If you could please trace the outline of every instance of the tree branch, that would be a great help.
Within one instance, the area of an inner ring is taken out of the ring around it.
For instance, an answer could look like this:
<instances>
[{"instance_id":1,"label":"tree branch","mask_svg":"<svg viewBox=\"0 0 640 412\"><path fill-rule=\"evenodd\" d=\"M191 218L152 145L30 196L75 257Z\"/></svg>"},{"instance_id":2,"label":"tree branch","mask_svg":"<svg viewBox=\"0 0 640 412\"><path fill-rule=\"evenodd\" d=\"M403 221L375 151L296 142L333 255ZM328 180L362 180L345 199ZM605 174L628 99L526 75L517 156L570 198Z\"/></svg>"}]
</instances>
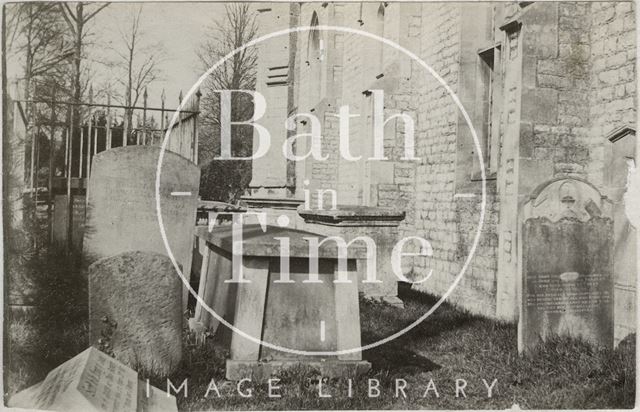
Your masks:
<instances>
[{"instance_id":1,"label":"tree branch","mask_svg":"<svg viewBox=\"0 0 640 412\"><path fill-rule=\"evenodd\" d=\"M90 14L84 19L84 23L88 22L90 20L103 9L110 5L111 4L107 2Z\"/></svg>"},{"instance_id":2,"label":"tree branch","mask_svg":"<svg viewBox=\"0 0 640 412\"><path fill-rule=\"evenodd\" d=\"M60 2L62 3L58 3L60 6L61 13L69 28L74 36L76 35L75 24L71 21L77 22L77 20L69 8L66 3ZM69 10L68 12L66 11Z\"/></svg>"}]
</instances>

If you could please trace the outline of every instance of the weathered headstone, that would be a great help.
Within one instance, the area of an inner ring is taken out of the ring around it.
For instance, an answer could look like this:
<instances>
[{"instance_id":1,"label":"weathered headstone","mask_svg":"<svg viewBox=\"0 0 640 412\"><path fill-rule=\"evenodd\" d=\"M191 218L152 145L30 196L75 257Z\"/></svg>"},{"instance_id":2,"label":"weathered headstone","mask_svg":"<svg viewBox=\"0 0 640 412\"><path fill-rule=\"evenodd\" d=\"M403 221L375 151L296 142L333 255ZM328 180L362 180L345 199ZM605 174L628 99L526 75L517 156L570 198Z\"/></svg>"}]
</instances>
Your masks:
<instances>
[{"instance_id":1,"label":"weathered headstone","mask_svg":"<svg viewBox=\"0 0 640 412\"><path fill-rule=\"evenodd\" d=\"M152 146L125 146L104 151L94 157L88 189L89 197L83 247L83 259L87 265L99 259L128 251L138 250L155 252L167 255L157 216L155 184L160 148ZM194 163L174 153L166 151L162 160L159 193L163 224L169 245L176 260L184 270L184 275L188 278L190 273L198 197L200 170Z\"/></svg>"},{"instance_id":2,"label":"weathered headstone","mask_svg":"<svg viewBox=\"0 0 640 412\"><path fill-rule=\"evenodd\" d=\"M560 335L578 337L597 344L610 347L613 343L613 283L612 242L613 226L610 202L591 185L581 180L567 178L555 180L542 186L534 192L524 209L524 219L521 240L522 300L518 342L520 351L532 350L541 340Z\"/></svg>"},{"instance_id":3,"label":"weathered headstone","mask_svg":"<svg viewBox=\"0 0 640 412\"><path fill-rule=\"evenodd\" d=\"M158 389L149 387L147 399L147 383L138 380L136 372L93 347L89 348L51 371L43 381L11 397L7 406L29 409L77 412L121 412L146 411L163 412L177 411L175 396L160 395Z\"/></svg>"},{"instance_id":4,"label":"weathered headstone","mask_svg":"<svg viewBox=\"0 0 640 412\"><path fill-rule=\"evenodd\" d=\"M160 254L151 252L133 251L102 259L89 266L89 311L90 343L113 352L117 359L130 366L165 375L171 373L178 365L182 356L182 284L169 258Z\"/></svg>"}]
</instances>

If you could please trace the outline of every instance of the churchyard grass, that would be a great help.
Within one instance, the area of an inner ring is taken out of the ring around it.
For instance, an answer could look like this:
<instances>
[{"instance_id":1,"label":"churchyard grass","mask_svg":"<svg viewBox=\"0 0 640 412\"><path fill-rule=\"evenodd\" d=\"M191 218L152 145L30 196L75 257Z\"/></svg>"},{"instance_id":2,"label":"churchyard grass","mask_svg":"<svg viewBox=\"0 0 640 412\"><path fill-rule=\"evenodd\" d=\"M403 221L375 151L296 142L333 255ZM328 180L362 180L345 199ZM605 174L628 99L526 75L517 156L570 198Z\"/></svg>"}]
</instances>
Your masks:
<instances>
[{"instance_id":1,"label":"churchyard grass","mask_svg":"<svg viewBox=\"0 0 640 412\"><path fill-rule=\"evenodd\" d=\"M4 394L6 403L7 396L41 381L50 370L84 350L88 344L87 301L86 282L79 270L58 256L39 255L19 265L6 265L12 271L13 279L21 279L24 283L18 286L22 288L31 288L35 305L27 311L14 311L8 312L5 305L5 345L7 345L4 362Z\"/></svg>"},{"instance_id":2,"label":"churchyard grass","mask_svg":"<svg viewBox=\"0 0 640 412\"><path fill-rule=\"evenodd\" d=\"M634 405L635 382L635 348L627 346L611 351L595 348L586 343L572 339L557 339L540 346L533 357L519 357L517 353L517 333L515 324L502 323L471 315L445 303L424 322L402 337L382 346L364 352L363 357L372 363L372 371L353 382L352 398L347 397L346 379L322 381L322 394L332 394L331 398L319 397L318 378L313 371L302 368L286 374L278 384L281 398L268 397L268 384L248 383L242 389L253 389L253 398L240 397L235 384L224 381L224 360L227 354L216 350L213 341L201 346L193 345L185 359L184 368L169 379L176 387L188 377L189 397L178 396L179 407L190 410L225 409L343 409L470 409L507 408L517 402L521 408L630 408ZM373 302L361 301L363 337L365 344L380 339L417 319L435 302L435 298L406 288L401 294L406 306L405 310ZM379 380L380 397L368 397L369 378ZM395 397L396 379L405 379L407 398ZM456 379L466 380L465 398L455 396ZM436 397L433 389L426 397L422 397L431 378L440 396ZM494 378L498 380L489 399L483 377L490 386ZM213 378L220 393L220 398L213 389L204 397ZM155 380L156 385L166 388L166 381Z\"/></svg>"},{"instance_id":3,"label":"churchyard grass","mask_svg":"<svg viewBox=\"0 0 640 412\"><path fill-rule=\"evenodd\" d=\"M308 409L469 409L506 408L517 402L521 408L630 408L634 405L635 382L635 347L625 344L614 351L595 348L583 342L566 338L553 340L541 345L531 357L518 357L516 343L516 326L475 316L445 303L424 322L405 335L387 344L364 352L363 357L372 363L372 371L353 381L352 397L347 397L347 379L323 380L321 391L333 397L319 397L318 376L311 370L301 368L287 372L277 384L280 398L269 397L267 384L247 383L241 389L254 391L251 398L240 397L235 384L224 380L224 361L228 354L212 338L198 345L185 333L184 359L180 369L169 378L176 388L187 378L188 396L182 391L177 397L180 410L230 409L235 410ZM79 273L71 273L62 261L42 258L29 263L31 270L39 272L39 307L32 312L14 316L7 327L11 363L5 358L5 396L43 380L48 371L87 348L86 286ZM369 343L384 337L415 320L436 302L432 296L403 288L400 295L407 305L402 309L368 301L361 301L363 341ZM368 397L369 379L379 381L379 397ZM465 396L456 397L456 380L466 380ZM151 384L165 390L167 386L166 379L150 376ZM396 380L404 380L406 397L395 395ZM482 378L490 385L497 378L491 399ZM440 397L431 390L422 398L431 379ZM213 379L220 393L220 398L213 389L204 397Z\"/></svg>"}]
</instances>

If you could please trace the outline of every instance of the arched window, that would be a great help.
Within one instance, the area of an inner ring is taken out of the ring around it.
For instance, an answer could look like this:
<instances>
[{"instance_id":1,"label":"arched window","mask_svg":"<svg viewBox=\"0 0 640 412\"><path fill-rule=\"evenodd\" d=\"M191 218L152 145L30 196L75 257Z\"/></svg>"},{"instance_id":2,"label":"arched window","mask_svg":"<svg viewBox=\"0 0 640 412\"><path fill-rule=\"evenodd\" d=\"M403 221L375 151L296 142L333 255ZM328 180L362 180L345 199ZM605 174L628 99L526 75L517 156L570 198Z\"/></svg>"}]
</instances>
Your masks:
<instances>
[{"instance_id":1,"label":"arched window","mask_svg":"<svg viewBox=\"0 0 640 412\"><path fill-rule=\"evenodd\" d=\"M313 60L319 59L320 47L321 47L320 40L320 31L313 28L319 26L319 19L317 14L314 10L311 20L310 27L313 27L309 32L308 46L307 53L307 61L311 64Z\"/></svg>"},{"instance_id":2,"label":"arched window","mask_svg":"<svg viewBox=\"0 0 640 412\"><path fill-rule=\"evenodd\" d=\"M373 61L375 69L375 76L379 75L384 70L383 53L383 48L384 46L382 42L376 41L375 55L372 57L376 60ZM381 37L384 37L384 29L385 7L384 3L381 3L378 8L375 21L375 25L373 29L375 34Z\"/></svg>"},{"instance_id":3,"label":"arched window","mask_svg":"<svg viewBox=\"0 0 640 412\"><path fill-rule=\"evenodd\" d=\"M317 13L314 11L312 15L310 26L312 28L309 32L307 54L307 64L309 67L309 93L310 103L313 107L319 102L321 95L322 65L323 51L324 53L321 35L321 31L313 28L319 25L319 19Z\"/></svg>"},{"instance_id":4,"label":"arched window","mask_svg":"<svg viewBox=\"0 0 640 412\"><path fill-rule=\"evenodd\" d=\"M382 2L379 6L377 13L377 20L383 24L384 24L385 8L384 2L383 4Z\"/></svg>"}]
</instances>

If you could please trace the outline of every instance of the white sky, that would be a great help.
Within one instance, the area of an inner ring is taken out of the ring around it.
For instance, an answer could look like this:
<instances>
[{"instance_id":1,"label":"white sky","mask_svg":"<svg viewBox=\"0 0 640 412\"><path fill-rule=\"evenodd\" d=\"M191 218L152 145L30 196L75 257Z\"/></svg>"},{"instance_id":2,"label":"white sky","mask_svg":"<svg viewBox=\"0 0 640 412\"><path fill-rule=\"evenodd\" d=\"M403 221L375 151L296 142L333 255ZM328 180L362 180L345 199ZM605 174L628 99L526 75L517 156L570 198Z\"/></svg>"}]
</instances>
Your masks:
<instances>
[{"instance_id":1,"label":"white sky","mask_svg":"<svg viewBox=\"0 0 640 412\"><path fill-rule=\"evenodd\" d=\"M141 24L145 42L157 42L163 46L162 79L153 83L149 89L149 106L159 107L162 89L165 89L168 109L177 107L180 89L185 94L201 74L200 67L196 52L208 27L224 13L224 5L220 3L189 3L165 2L163 3L144 3ZM91 21L96 41L104 44L91 50L95 55L114 53L103 45L111 43L114 47L121 43L118 27L127 27L131 14L137 10L140 4L112 3Z\"/></svg>"},{"instance_id":2,"label":"white sky","mask_svg":"<svg viewBox=\"0 0 640 412\"><path fill-rule=\"evenodd\" d=\"M153 107L160 107L160 95L165 88L166 108L176 108L178 104L178 97L181 89L185 95L201 74L199 61L196 53L207 31L224 13L224 3L160 2L149 2L145 3L112 3L89 22L92 44L85 49L92 60L112 60L117 56L111 48L123 47L120 32L130 26L133 13L143 4L141 23L144 44L162 44L161 79L150 84L148 106ZM112 87L117 87L113 82L114 73L101 64L94 62L91 64L96 76L92 80L95 89L111 80ZM21 55L11 54L8 63L8 76L10 80L22 77L23 61ZM137 103L142 106L142 100Z\"/></svg>"}]
</instances>

